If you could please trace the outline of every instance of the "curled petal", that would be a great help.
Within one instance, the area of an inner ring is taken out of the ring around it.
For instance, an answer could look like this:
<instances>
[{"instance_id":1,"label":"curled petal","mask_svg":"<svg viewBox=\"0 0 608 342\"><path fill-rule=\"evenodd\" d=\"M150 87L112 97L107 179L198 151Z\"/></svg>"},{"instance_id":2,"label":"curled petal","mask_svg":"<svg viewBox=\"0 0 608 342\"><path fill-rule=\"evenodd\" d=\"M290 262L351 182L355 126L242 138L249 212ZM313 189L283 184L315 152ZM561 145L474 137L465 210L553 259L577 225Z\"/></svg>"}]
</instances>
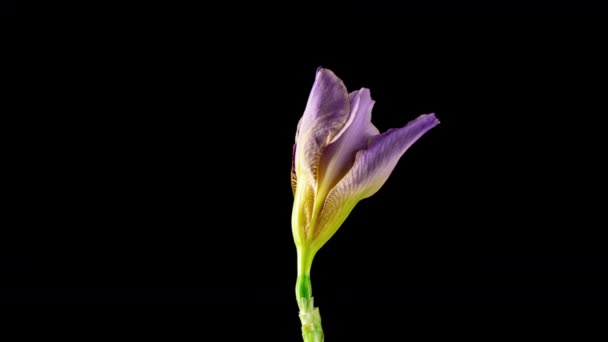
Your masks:
<instances>
[{"instance_id":1,"label":"curled petal","mask_svg":"<svg viewBox=\"0 0 608 342\"><path fill-rule=\"evenodd\" d=\"M351 113L343 131L339 138L328 146L324 152L321 160L320 191L326 193L334 187L338 182L350 169L354 162L357 151L366 148L370 138L379 134L378 130L371 122L371 114L374 103L368 89L362 88L361 90L352 92L350 95Z\"/></svg>"},{"instance_id":2,"label":"curled petal","mask_svg":"<svg viewBox=\"0 0 608 342\"><path fill-rule=\"evenodd\" d=\"M352 167L342 179L328 194L316 224L321 227L326 227L318 232L316 238L322 246L335 232L342 223L359 200L366 198L376 193L387 180L400 158L410 146L429 130L439 123L434 114L420 116L403 127L398 129L392 129L373 138L368 148L358 152Z\"/></svg>"},{"instance_id":3,"label":"curled petal","mask_svg":"<svg viewBox=\"0 0 608 342\"><path fill-rule=\"evenodd\" d=\"M344 84L334 73L327 69L319 68L303 115L299 125L296 141L298 148L296 152L296 171L308 172L315 182L318 178L319 164L322 152L330 142L338 137L349 118L350 108L348 93Z\"/></svg>"},{"instance_id":4,"label":"curled petal","mask_svg":"<svg viewBox=\"0 0 608 342\"><path fill-rule=\"evenodd\" d=\"M389 177L401 156L405 153L407 149L430 129L439 124L439 120L432 114L422 115L410 122L404 127L397 129L392 129L374 138L368 149L364 150L359 153L353 166L349 173L338 186L347 189L356 190L361 194L361 199L366 198L376 193Z\"/></svg>"}]
</instances>

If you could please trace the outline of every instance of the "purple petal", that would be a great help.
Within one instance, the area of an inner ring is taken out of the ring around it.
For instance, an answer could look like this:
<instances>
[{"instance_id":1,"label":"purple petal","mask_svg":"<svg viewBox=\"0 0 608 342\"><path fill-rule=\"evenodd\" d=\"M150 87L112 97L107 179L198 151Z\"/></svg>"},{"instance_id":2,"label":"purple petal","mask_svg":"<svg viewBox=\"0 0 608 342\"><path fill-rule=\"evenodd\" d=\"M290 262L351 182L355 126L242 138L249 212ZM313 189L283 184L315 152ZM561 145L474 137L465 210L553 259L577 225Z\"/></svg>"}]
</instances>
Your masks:
<instances>
[{"instance_id":1,"label":"purple petal","mask_svg":"<svg viewBox=\"0 0 608 342\"><path fill-rule=\"evenodd\" d=\"M344 84L334 73L327 69L319 68L304 113L300 122L296 140L298 147L296 158L297 169L307 170L316 181L318 177L318 170L321 153L326 146L341 132L349 117L350 111L350 105L347 90Z\"/></svg>"},{"instance_id":2,"label":"purple petal","mask_svg":"<svg viewBox=\"0 0 608 342\"><path fill-rule=\"evenodd\" d=\"M397 129L392 129L374 138L368 149L359 152L351 170L335 188L336 193L358 191L361 199L371 196L377 192L386 181L392 172L398 161L408 148L429 130L440 123L433 113L431 114L426 115L422 115L410 122L404 127Z\"/></svg>"},{"instance_id":3,"label":"purple petal","mask_svg":"<svg viewBox=\"0 0 608 342\"><path fill-rule=\"evenodd\" d=\"M332 236L358 202L358 201L374 194L386 181L400 158L410 146L429 130L439 123L434 114L422 115L402 128L390 130L373 138L368 148L357 153L353 166L344 177L328 194L316 224L317 226L330 228L317 232L315 237L321 246Z\"/></svg>"},{"instance_id":4,"label":"purple petal","mask_svg":"<svg viewBox=\"0 0 608 342\"><path fill-rule=\"evenodd\" d=\"M359 91L355 91L350 94L350 105L351 111L348 122L344 126L342 132L337 140L329 145L323 154L321 161L321 167L320 182L322 187L328 191L332 189L338 182L351 168L355 160L355 156L358 151L367 147L368 141L371 137L379 134L378 130L371 122L371 114L374 102L368 89L363 88Z\"/></svg>"},{"instance_id":5,"label":"purple petal","mask_svg":"<svg viewBox=\"0 0 608 342\"><path fill-rule=\"evenodd\" d=\"M341 79L339 78L330 70L322 68L318 68L313 86L303 115L299 126L299 132L303 133L317 126L321 126L323 133L327 134L322 138L329 138L330 141L337 132L341 129L348 119L350 109L349 100L347 89ZM322 132L316 132L318 135Z\"/></svg>"}]
</instances>

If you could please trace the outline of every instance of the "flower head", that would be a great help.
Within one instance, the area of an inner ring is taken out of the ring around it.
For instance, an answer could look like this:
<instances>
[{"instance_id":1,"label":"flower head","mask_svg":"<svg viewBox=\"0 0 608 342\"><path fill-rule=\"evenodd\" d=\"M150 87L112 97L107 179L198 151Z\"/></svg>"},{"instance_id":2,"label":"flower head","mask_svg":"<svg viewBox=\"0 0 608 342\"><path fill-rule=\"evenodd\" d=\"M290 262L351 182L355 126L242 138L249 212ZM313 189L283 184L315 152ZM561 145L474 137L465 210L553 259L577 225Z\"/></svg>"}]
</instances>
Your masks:
<instances>
[{"instance_id":1,"label":"flower head","mask_svg":"<svg viewBox=\"0 0 608 342\"><path fill-rule=\"evenodd\" d=\"M381 134L371 122L371 112L374 104L369 90L365 88L349 93L343 82L331 70L319 68L303 115L298 125L293 153L292 172L292 186L294 194L294 204L292 216L292 226L294 238L302 261L303 272L307 273L315 253L332 237L358 202L376 193L386 181L400 158L408 148L426 132L439 123L434 114L422 115L401 128L389 130Z\"/></svg>"}]
</instances>

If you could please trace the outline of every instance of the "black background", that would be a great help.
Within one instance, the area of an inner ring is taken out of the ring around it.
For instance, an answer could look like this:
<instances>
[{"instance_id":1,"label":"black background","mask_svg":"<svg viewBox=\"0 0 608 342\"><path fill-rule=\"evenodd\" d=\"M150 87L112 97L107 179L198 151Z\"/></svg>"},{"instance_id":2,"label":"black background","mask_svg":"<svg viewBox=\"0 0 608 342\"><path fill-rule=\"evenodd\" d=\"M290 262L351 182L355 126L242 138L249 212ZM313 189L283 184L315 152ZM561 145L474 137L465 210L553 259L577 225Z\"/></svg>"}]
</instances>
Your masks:
<instances>
[{"instance_id":1,"label":"black background","mask_svg":"<svg viewBox=\"0 0 608 342\"><path fill-rule=\"evenodd\" d=\"M605 130L607 69L600 21L577 19L513 19L379 18L361 17L357 26L311 25L284 32L286 21L262 28L255 22L239 27L197 25L137 26L122 30L101 29L67 34L43 34L14 50L8 99L15 99L5 137L10 193L2 258L0 300L13 303L92 304L81 308L101 333L127 326L133 334L186 334L204 339L211 331L220 332L224 341L263 334L267 340L296 341L300 332L295 299L296 256L290 228L292 199L289 176L294 133L319 65L333 70L351 90L369 87L376 102L372 120L381 131L400 126L420 114L434 112L442 122L407 151L383 189L359 204L339 231L318 254L313 265L313 287L328 339L341 342L363 334L379 334L376 340L415 334L469 336L489 327L501 335L536 325L549 311L545 305L608 302L605 239Z\"/></svg>"}]
</instances>

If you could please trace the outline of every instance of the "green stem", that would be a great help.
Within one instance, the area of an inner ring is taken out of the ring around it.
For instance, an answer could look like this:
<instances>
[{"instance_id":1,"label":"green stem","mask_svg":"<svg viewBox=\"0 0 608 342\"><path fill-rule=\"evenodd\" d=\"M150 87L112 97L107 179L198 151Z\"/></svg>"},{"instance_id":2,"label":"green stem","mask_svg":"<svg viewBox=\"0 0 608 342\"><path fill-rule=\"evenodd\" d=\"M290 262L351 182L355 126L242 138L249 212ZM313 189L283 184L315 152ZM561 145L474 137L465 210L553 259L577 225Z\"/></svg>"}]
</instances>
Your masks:
<instances>
[{"instance_id":1,"label":"green stem","mask_svg":"<svg viewBox=\"0 0 608 342\"><path fill-rule=\"evenodd\" d=\"M315 253L307 249L298 248L298 276L296 286L296 297L300 311L299 315L302 325L302 334L304 342L324 342L324 336L321 324L319 309L314 307L314 301L312 295L312 288L310 276L310 270L313 258Z\"/></svg>"}]
</instances>

